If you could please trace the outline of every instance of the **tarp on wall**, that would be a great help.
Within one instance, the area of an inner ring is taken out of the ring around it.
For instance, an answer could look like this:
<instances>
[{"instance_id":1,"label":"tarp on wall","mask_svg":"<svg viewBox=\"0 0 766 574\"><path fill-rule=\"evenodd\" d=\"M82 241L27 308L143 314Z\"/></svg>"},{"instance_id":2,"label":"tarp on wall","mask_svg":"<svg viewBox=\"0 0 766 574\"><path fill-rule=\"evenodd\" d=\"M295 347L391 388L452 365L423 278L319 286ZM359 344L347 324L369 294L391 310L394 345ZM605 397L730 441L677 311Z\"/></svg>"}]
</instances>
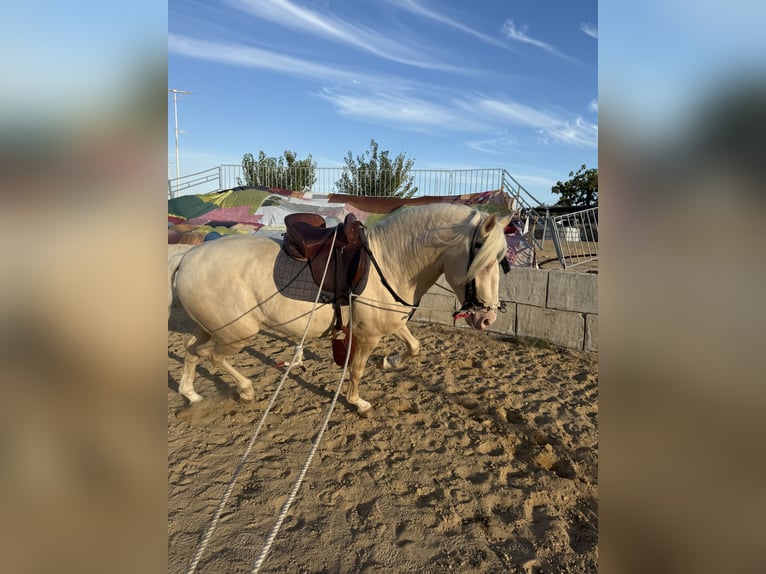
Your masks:
<instances>
[{"instance_id":1,"label":"tarp on wall","mask_svg":"<svg viewBox=\"0 0 766 574\"><path fill-rule=\"evenodd\" d=\"M404 199L385 197L365 197L336 194L323 195L261 187L236 189L191 196L184 196L168 200L168 243L199 243L234 233L260 233L279 239L285 230L284 219L289 213L304 212L315 213L323 217L330 227L342 222L348 213L352 213L369 227L395 210L404 207L437 203L464 204L486 212L504 215L514 213L513 199L501 190L495 190L455 196L423 197ZM517 266L535 266L534 250L522 236L520 225L516 221L506 234L509 247L508 261Z\"/></svg>"}]
</instances>

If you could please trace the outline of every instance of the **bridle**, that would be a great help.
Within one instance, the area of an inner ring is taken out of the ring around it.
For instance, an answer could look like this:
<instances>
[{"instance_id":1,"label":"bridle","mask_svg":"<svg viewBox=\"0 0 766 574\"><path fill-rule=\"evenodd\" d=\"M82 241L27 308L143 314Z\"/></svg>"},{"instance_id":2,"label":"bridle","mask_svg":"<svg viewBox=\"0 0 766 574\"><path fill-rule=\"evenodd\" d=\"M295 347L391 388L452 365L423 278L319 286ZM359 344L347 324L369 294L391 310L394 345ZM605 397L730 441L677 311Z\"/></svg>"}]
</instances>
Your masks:
<instances>
[{"instance_id":1,"label":"bridle","mask_svg":"<svg viewBox=\"0 0 766 574\"><path fill-rule=\"evenodd\" d=\"M464 301L462 307L453 313L453 321L466 317L477 312L488 312L494 310L503 313L507 311L507 303L504 301L499 301L497 305L484 305L478 300L476 283L475 279L472 279L465 284ZM476 255L484 244L477 241L477 238L481 222L475 229L472 238L468 261L467 270L470 269ZM498 262L505 275L510 271L510 264L505 256Z\"/></svg>"}]
</instances>

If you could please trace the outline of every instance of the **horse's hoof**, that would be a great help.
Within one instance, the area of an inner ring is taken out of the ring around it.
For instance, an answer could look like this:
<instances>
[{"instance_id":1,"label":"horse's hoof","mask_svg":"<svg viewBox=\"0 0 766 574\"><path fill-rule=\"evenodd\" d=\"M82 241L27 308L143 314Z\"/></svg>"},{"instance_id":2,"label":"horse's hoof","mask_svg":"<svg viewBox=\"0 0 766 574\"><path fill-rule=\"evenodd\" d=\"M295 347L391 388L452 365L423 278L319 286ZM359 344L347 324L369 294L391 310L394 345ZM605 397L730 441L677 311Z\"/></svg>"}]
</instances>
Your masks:
<instances>
[{"instance_id":1,"label":"horse's hoof","mask_svg":"<svg viewBox=\"0 0 766 574\"><path fill-rule=\"evenodd\" d=\"M192 405L199 402L203 400L202 396L195 392L193 394L186 396L187 400L188 400L190 405Z\"/></svg>"},{"instance_id":2,"label":"horse's hoof","mask_svg":"<svg viewBox=\"0 0 766 574\"><path fill-rule=\"evenodd\" d=\"M380 367L384 370L400 370L403 366L403 358L399 355L393 355L390 357L384 357L380 363Z\"/></svg>"},{"instance_id":3,"label":"horse's hoof","mask_svg":"<svg viewBox=\"0 0 766 574\"><path fill-rule=\"evenodd\" d=\"M239 394L239 399L241 402L248 403L252 402L254 399L255 393L254 395L254 391L252 394L242 395L244 394Z\"/></svg>"},{"instance_id":4,"label":"horse's hoof","mask_svg":"<svg viewBox=\"0 0 766 574\"><path fill-rule=\"evenodd\" d=\"M363 418L371 418L374 414L374 409L371 407L369 407L365 410L359 410L357 411L359 416Z\"/></svg>"}]
</instances>

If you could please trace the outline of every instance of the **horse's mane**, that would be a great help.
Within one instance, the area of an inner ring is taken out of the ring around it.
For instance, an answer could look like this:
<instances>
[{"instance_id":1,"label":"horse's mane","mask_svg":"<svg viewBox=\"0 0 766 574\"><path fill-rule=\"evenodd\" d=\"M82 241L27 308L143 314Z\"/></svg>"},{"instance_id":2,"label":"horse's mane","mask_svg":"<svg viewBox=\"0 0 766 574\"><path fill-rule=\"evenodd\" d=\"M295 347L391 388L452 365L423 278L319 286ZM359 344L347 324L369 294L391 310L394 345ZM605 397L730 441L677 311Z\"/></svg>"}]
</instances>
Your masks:
<instances>
[{"instance_id":1,"label":"horse's mane","mask_svg":"<svg viewBox=\"0 0 766 574\"><path fill-rule=\"evenodd\" d=\"M377 230L387 229L395 236L405 237L405 233L411 235L413 229L422 229L422 236L427 244L438 246L449 246L466 240L470 241L477 226L490 216L464 205L442 204L432 204L401 209L386 217L371 228L374 234ZM467 280L473 279L482 268L496 263L507 248L505 237L502 231L502 225L499 221L475 256L473 261L467 272ZM396 244L388 247L395 248Z\"/></svg>"}]
</instances>

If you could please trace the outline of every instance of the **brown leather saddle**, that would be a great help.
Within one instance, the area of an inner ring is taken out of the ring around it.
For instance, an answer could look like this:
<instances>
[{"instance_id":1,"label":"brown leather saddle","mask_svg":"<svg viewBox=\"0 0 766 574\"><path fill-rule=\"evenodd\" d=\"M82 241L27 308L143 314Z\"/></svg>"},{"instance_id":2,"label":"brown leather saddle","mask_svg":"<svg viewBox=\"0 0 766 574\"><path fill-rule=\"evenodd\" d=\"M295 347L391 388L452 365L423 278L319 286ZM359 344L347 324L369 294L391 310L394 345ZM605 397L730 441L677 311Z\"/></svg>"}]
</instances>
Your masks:
<instances>
[{"instance_id":1,"label":"brown leather saddle","mask_svg":"<svg viewBox=\"0 0 766 574\"><path fill-rule=\"evenodd\" d=\"M292 257L301 261L308 260L313 278L317 286L322 285L322 294L326 298L344 305L349 305L349 293L359 294L366 286L370 265L363 225L353 214L348 214L343 222L335 228L327 228L325 220L317 214L305 213L297 213L285 216L286 233L284 237L284 249ZM327 271L323 284L322 277L327 264ZM334 243L332 237L336 234Z\"/></svg>"},{"instance_id":2,"label":"brown leather saddle","mask_svg":"<svg viewBox=\"0 0 766 574\"><path fill-rule=\"evenodd\" d=\"M349 330L342 322L341 305L350 305L350 293L359 294L364 290L369 275L370 259L363 224L352 214L348 214L343 222L335 228L327 228L325 220L317 214L305 213L295 213L285 217L286 232L284 238L283 247L287 254L300 261L308 261L313 279L317 286L322 286L322 293L325 303L332 302L335 312L336 321L332 334L332 344L334 360L340 366L344 365L349 343ZM355 342L352 338L350 355L352 358L355 350Z\"/></svg>"}]
</instances>

